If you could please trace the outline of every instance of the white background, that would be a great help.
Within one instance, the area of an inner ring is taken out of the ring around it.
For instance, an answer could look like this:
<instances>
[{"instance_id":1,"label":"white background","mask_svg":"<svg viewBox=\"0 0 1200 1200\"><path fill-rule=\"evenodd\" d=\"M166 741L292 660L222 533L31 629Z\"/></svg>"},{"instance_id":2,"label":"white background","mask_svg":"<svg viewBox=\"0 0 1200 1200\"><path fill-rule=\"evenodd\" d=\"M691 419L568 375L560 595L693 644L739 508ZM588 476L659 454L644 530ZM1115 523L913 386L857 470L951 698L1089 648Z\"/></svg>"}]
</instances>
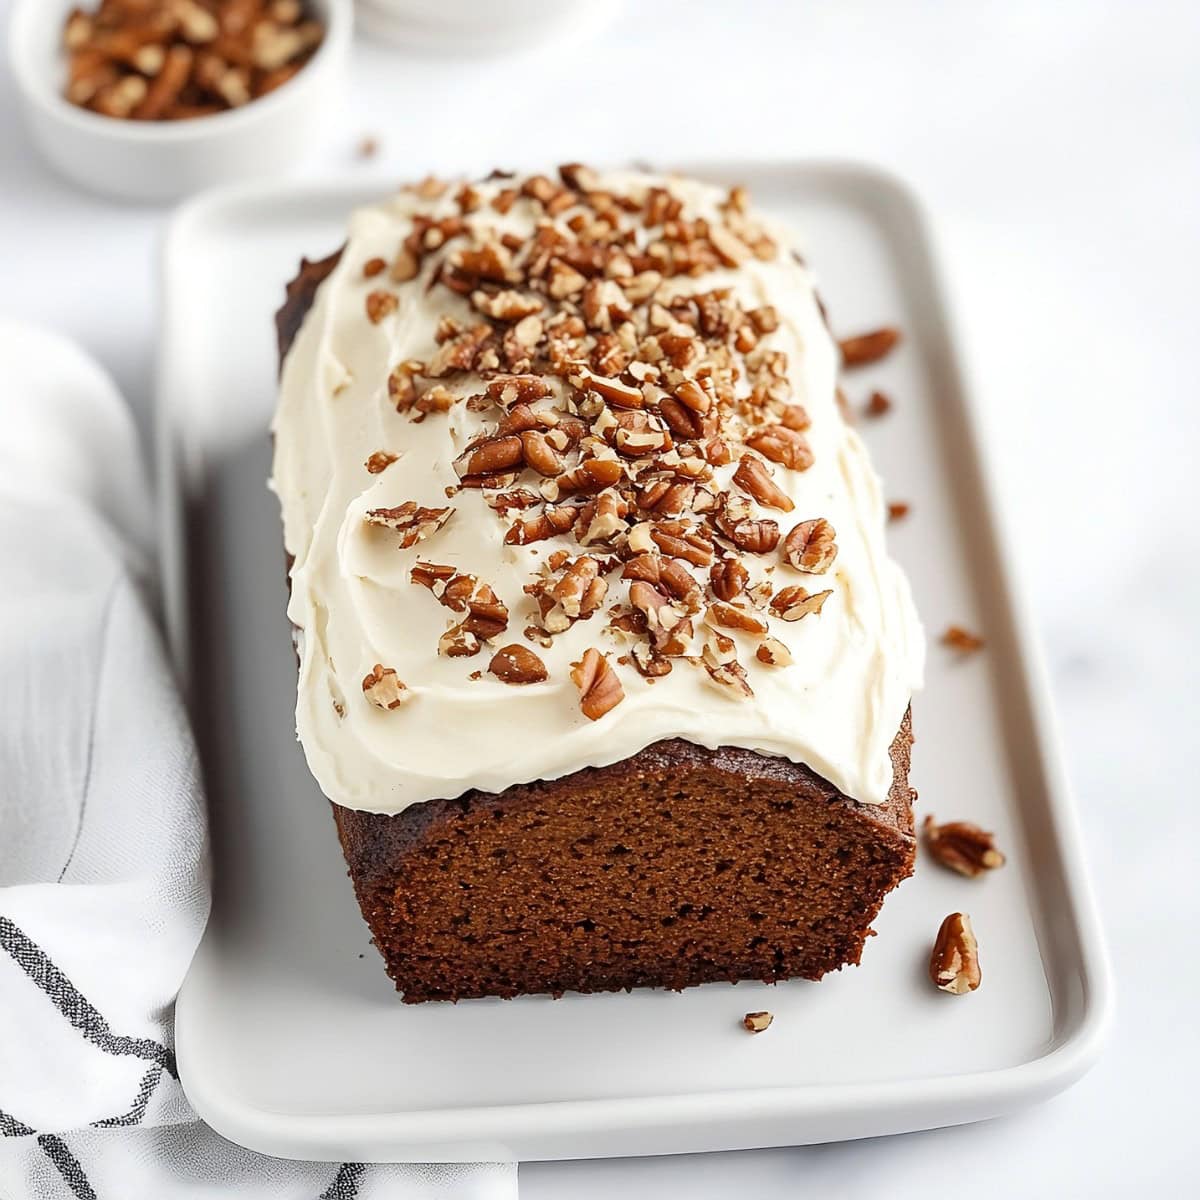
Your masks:
<instances>
[{"instance_id":1,"label":"white background","mask_svg":"<svg viewBox=\"0 0 1200 1200\"><path fill-rule=\"evenodd\" d=\"M523 1198L791 1196L812 1190L837 1196L1106 1197L1173 1183L1182 1196L1195 1181L1185 1157L1196 1100L1200 794L1192 758L1199 740L1200 490L1196 481L1200 418L1200 6L1193 3L898 3L639 0L599 33L513 58L449 60L357 44L344 105L302 175L380 174L389 180L524 161L687 161L707 156L843 156L878 161L910 179L933 210L961 311L961 325L1047 654L1119 985L1117 1030L1102 1063L1068 1094L1020 1116L955 1130L808 1149L523 1167ZM0 309L71 333L109 367L147 427L156 331L155 253L166 212L89 199L47 173L19 132L8 74L0 75ZM381 141L377 160L359 162L354 147L368 133Z\"/></svg>"}]
</instances>

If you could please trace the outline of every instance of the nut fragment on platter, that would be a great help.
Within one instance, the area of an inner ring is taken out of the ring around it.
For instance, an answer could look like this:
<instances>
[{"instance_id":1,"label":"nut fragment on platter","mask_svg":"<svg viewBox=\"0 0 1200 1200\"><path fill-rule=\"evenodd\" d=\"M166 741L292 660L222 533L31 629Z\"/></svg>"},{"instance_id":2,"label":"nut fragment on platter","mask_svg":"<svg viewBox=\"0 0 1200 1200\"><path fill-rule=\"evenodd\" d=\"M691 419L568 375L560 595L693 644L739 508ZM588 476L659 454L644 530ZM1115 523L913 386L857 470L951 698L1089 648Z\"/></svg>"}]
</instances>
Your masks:
<instances>
[{"instance_id":1,"label":"nut fragment on platter","mask_svg":"<svg viewBox=\"0 0 1200 1200\"><path fill-rule=\"evenodd\" d=\"M893 349L900 339L900 333L896 328L884 327L839 341L843 363L847 368L873 363L883 358Z\"/></svg>"},{"instance_id":2,"label":"nut fragment on platter","mask_svg":"<svg viewBox=\"0 0 1200 1200\"><path fill-rule=\"evenodd\" d=\"M880 417L886 415L892 409L892 402L886 394L880 391L874 391L869 398L865 408L866 415L870 417Z\"/></svg>"},{"instance_id":3,"label":"nut fragment on platter","mask_svg":"<svg viewBox=\"0 0 1200 1200\"><path fill-rule=\"evenodd\" d=\"M985 643L983 638L958 625L950 625L943 634L941 640L947 646L966 654L972 653L982 649Z\"/></svg>"},{"instance_id":4,"label":"nut fragment on platter","mask_svg":"<svg viewBox=\"0 0 1200 1200\"><path fill-rule=\"evenodd\" d=\"M889 522L902 519L908 515L911 509L911 505L907 502L901 501L895 501L887 503L887 513Z\"/></svg>"},{"instance_id":5,"label":"nut fragment on platter","mask_svg":"<svg viewBox=\"0 0 1200 1200\"><path fill-rule=\"evenodd\" d=\"M981 981L977 942L968 915L957 912L948 915L943 921L937 935L931 955L929 970L931 980L939 989L951 994L959 995L976 990Z\"/></svg>"},{"instance_id":6,"label":"nut fragment on platter","mask_svg":"<svg viewBox=\"0 0 1200 1200\"><path fill-rule=\"evenodd\" d=\"M544 682L548 677L547 669L539 656L527 647L517 644L512 644L497 651L488 666L488 671L503 682L513 685L521 685Z\"/></svg>"},{"instance_id":7,"label":"nut fragment on platter","mask_svg":"<svg viewBox=\"0 0 1200 1200\"><path fill-rule=\"evenodd\" d=\"M624 692L616 671L612 668L606 655L593 648L588 648L580 662L572 664L571 676L580 693L580 709L587 718L594 721L605 715L624 699Z\"/></svg>"},{"instance_id":8,"label":"nut fragment on platter","mask_svg":"<svg viewBox=\"0 0 1200 1200\"><path fill-rule=\"evenodd\" d=\"M768 1011L747 1012L742 1021L743 1027L749 1032L755 1034L765 1031L771 1024L773 1020L773 1014Z\"/></svg>"},{"instance_id":9,"label":"nut fragment on platter","mask_svg":"<svg viewBox=\"0 0 1200 1200\"><path fill-rule=\"evenodd\" d=\"M994 835L971 822L957 821L937 824L932 815L926 815L923 826L927 847L932 857L941 864L965 876L978 877L986 872L1003 866L1006 860L1004 854L996 848Z\"/></svg>"},{"instance_id":10,"label":"nut fragment on platter","mask_svg":"<svg viewBox=\"0 0 1200 1200\"><path fill-rule=\"evenodd\" d=\"M362 689L367 699L375 706L386 711L397 709L407 700L411 698L411 693L403 682L399 679L395 670L377 663L362 681Z\"/></svg>"}]
</instances>

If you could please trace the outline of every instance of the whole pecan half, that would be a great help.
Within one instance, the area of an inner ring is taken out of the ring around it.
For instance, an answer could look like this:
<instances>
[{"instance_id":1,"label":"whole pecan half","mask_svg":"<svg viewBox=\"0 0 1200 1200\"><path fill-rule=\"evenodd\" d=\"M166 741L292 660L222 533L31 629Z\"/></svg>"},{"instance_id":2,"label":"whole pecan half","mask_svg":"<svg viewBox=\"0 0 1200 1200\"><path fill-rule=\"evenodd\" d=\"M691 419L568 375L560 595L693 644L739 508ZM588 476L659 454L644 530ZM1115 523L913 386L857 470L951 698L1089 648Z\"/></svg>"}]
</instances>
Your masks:
<instances>
[{"instance_id":1,"label":"whole pecan half","mask_svg":"<svg viewBox=\"0 0 1200 1200\"><path fill-rule=\"evenodd\" d=\"M963 913L952 913L945 918L940 927L932 950L929 969L930 978L939 989L951 994L960 995L977 989L981 981L977 942L968 916Z\"/></svg>"},{"instance_id":2,"label":"whole pecan half","mask_svg":"<svg viewBox=\"0 0 1200 1200\"><path fill-rule=\"evenodd\" d=\"M826 573L837 557L836 532L831 524L823 517L798 523L788 534L783 544L783 556L790 565L801 571L812 574Z\"/></svg>"}]
</instances>

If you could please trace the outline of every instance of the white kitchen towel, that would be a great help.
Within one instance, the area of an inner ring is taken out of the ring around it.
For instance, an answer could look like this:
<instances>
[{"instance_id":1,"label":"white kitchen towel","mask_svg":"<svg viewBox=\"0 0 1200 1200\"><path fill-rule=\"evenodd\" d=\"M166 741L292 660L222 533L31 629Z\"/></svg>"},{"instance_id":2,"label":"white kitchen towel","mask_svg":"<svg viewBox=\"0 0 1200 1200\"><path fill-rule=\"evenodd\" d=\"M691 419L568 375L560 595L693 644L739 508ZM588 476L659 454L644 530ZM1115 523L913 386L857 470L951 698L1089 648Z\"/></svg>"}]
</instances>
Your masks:
<instances>
[{"instance_id":1,"label":"white kitchen towel","mask_svg":"<svg viewBox=\"0 0 1200 1200\"><path fill-rule=\"evenodd\" d=\"M149 586L150 503L132 419L111 383L83 353L54 334L0 320L0 671L0 1200L170 1200L174 1197L273 1200L515 1200L515 1164L409 1166L290 1162L254 1154L225 1141L195 1118L180 1088L173 1049L172 1006L210 909L205 814L195 747L152 614Z\"/></svg>"}]
</instances>

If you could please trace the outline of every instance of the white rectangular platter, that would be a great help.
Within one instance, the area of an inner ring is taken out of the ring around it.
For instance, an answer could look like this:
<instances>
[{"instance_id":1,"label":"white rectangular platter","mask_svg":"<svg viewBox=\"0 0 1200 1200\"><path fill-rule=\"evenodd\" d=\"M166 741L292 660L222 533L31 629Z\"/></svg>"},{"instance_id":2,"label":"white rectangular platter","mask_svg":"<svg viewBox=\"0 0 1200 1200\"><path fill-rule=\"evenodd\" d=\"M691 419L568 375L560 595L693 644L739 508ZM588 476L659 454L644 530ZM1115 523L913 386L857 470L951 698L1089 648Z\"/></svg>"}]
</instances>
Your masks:
<instances>
[{"instance_id":1,"label":"white rectangular platter","mask_svg":"<svg viewBox=\"0 0 1200 1200\"><path fill-rule=\"evenodd\" d=\"M667 1153L805 1143L894 1133L991 1117L1063 1089L1095 1060L1109 1019L1111 987L1029 627L1018 600L920 207L900 184L870 169L844 165L728 163L689 171L750 186L757 200L799 229L839 333L897 323L906 341L887 361L849 377L855 404L877 385L896 397L892 414L863 425L890 498L910 502L912 514L892 527L892 548L912 577L919 609L933 635L953 621L985 632L987 650L963 659L931 639L927 689L913 701L919 814L974 820L995 831L1010 863L982 880L965 880L926 860L886 903L861 964L815 983L712 985L677 994L659 992L406 1006L399 1003L359 916L325 801L310 778L293 732L294 673L277 506L265 487L276 368L272 315L302 254L317 259L340 245L346 212L380 190L362 182L318 189L240 189L200 198L178 213L167 239L159 417L167 596L173 651L190 688L211 801L215 894L212 920L177 1004L177 1051L184 1088L199 1114L232 1141L279 1156L322 1159L415 1160L524 1159ZM929 947L943 915L969 911L980 941L984 986L964 998L936 992L926 976ZM742 1014L759 1008L775 1013L770 1031L752 1038L740 1026Z\"/></svg>"}]
</instances>

